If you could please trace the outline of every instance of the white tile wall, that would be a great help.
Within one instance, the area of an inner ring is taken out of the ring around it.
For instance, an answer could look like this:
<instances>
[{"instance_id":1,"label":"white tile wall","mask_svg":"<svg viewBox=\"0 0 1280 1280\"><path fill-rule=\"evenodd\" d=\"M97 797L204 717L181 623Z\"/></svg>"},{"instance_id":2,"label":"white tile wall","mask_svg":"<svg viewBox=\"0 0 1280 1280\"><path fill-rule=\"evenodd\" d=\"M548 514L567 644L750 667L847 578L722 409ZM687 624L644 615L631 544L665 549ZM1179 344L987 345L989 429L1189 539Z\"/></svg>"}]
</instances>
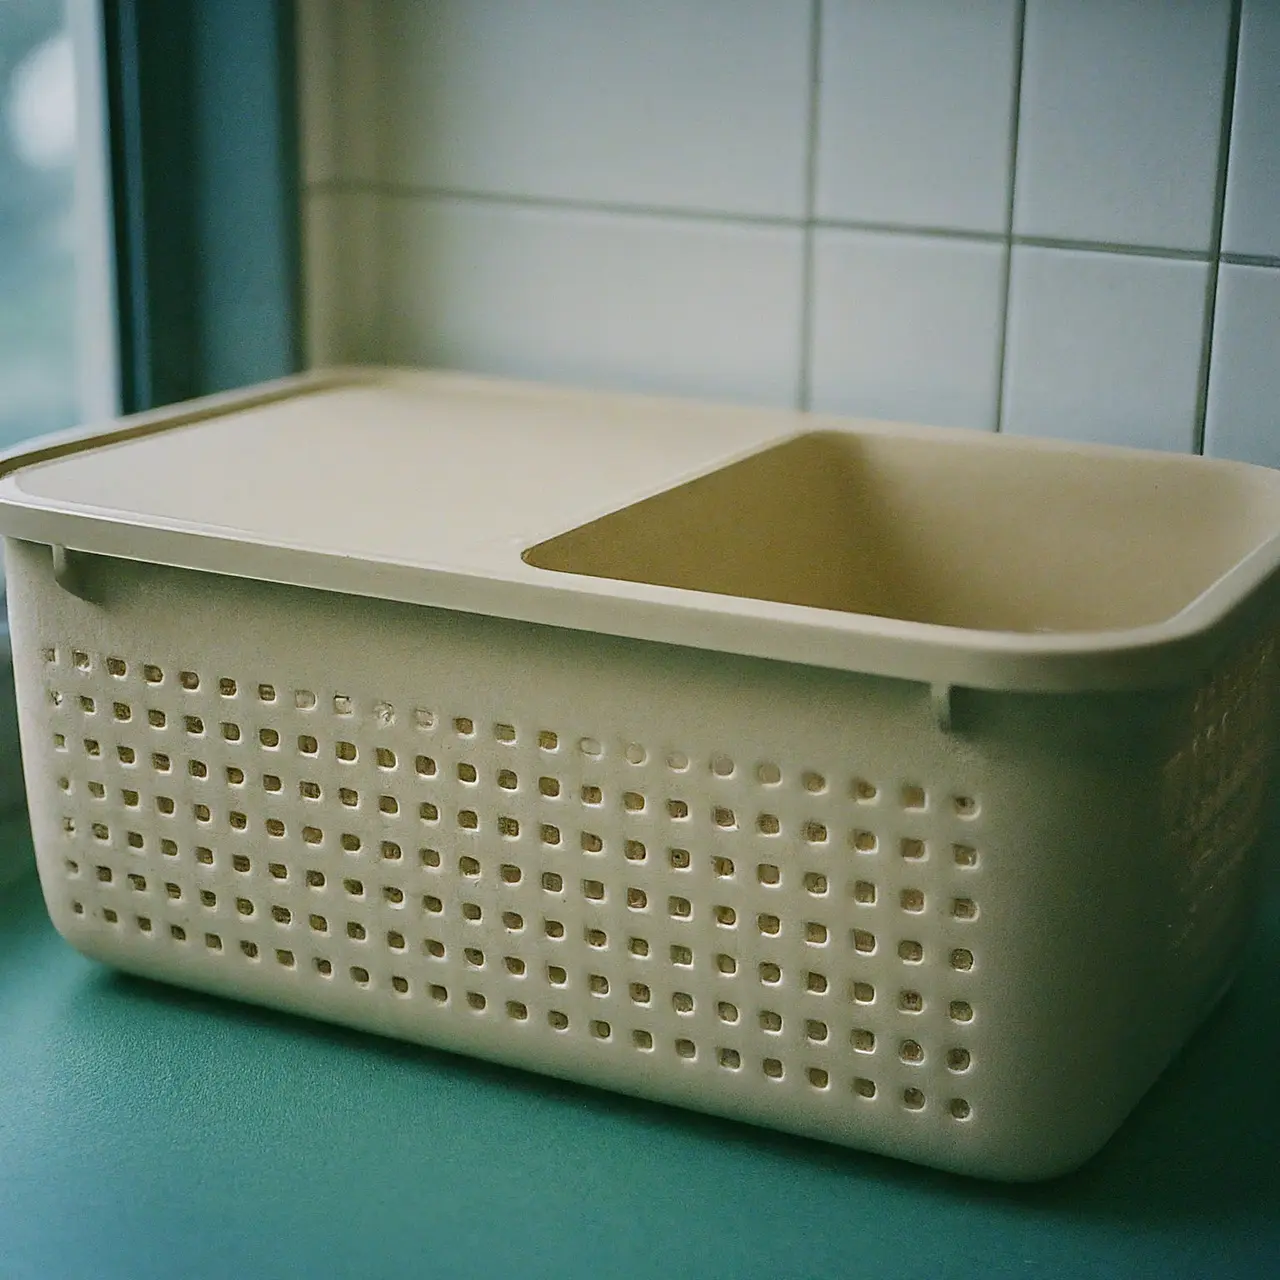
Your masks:
<instances>
[{"instance_id":1,"label":"white tile wall","mask_svg":"<svg viewBox=\"0 0 1280 1280\"><path fill-rule=\"evenodd\" d=\"M1222 267L1218 287L1205 443L1205 453L1280 467L1280 381L1275 370L1280 356L1280 270L1227 264Z\"/></svg>"},{"instance_id":2,"label":"white tile wall","mask_svg":"<svg viewBox=\"0 0 1280 1280\"><path fill-rule=\"evenodd\" d=\"M825 219L1001 232L1006 226L1018 17L1017 0L915 0L907 5L888 0L831 0L823 6L816 210Z\"/></svg>"},{"instance_id":3,"label":"white tile wall","mask_svg":"<svg viewBox=\"0 0 1280 1280\"><path fill-rule=\"evenodd\" d=\"M382 0L383 180L417 187L798 218L803 214L810 67L810 4L803 0L557 0L553 3L503 0Z\"/></svg>"},{"instance_id":4,"label":"white tile wall","mask_svg":"<svg viewBox=\"0 0 1280 1280\"><path fill-rule=\"evenodd\" d=\"M302 166L304 182L313 185L335 182L372 182L378 177L380 57L377 18L379 0L297 0L299 37L298 55L302 122Z\"/></svg>"},{"instance_id":5,"label":"white tile wall","mask_svg":"<svg viewBox=\"0 0 1280 1280\"><path fill-rule=\"evenodd\" d=\"M1018 247L1014 250L1009 298L1009 338L1005 364L1003 425L1007 432L1183 451L1195 448L1204 313L1209 272L1208 263L1094 252Z\"/></svg>"},{"instance_id":6,"label":"white tile wall","mask_svg":"<svg viewBox=\"0 0 1280 1280\"><path fill-rule=\"evenodd\" d=\"M715 224L697 220L487 205L449 199L391 198L384 206L383 246L390 268L383 279L383 307L395 320L386 338L386 357L399 363L454 367L513 377L544 378L583 385L791 405L797 394L803 285L802 233L796 228Z\"/></svg>"},{"instance_id":7,"label":"white tile wall","mask_svg":"<svg viewBox=\"0 0 1280 1280\"><path fill-rule=\"evenodd\" d=\"M1001 245L952 239L822 229L814 239L814 306L810 382L813 409L993 430L997 417L1000 313L1003 305L1004 253Z\"/></svg>"},{"instance_id":8,"label":"white tile wall","mask_svg":"<svg viewBox=\"0 0 1280 1280\"><path fill-rule=\"evenodd\" d=\"M372 193L357 191L316 191L306 202L303 213L304 276L309 283L305 300L305 317L310 361L313 365L378 362L383 351L383 300L379 277L383 267L380 201Z\"/></svg>"},{"instance_id":9,"label":"white tile wall","mask_svg":"<svg viewBox=\"0 0 1280 1280\"><path fill-rule=\"evenodd\" d=\"M557 380L1218 453L1280 463L1280 320L1280 0L697 0L300 0L309 341L313 362L398 360Z\"/></svg>"},{"instance_id":10,"label":"white tile wall","mask_svg":"<svg viewBox=\"0 0 1280 1280\"><path fill-rule=\"evenodd\" d=\"M1227 187L1222 249L1235 253L1280 257L1280 4L1275 0L1244 0L1231 141L1231 159Z\"/></svg>"},{"instance_id":11,"label":"white tile wall","mask_svg":"<svg viewBox=\"0 0 1280 1280\"><path fill-rule=\"evenodd\" d=\"M1204 251L1212 244L1230 12L1230 0L1027 0L1013 229L1025 235Z\"/></svg>"}]
</instances>

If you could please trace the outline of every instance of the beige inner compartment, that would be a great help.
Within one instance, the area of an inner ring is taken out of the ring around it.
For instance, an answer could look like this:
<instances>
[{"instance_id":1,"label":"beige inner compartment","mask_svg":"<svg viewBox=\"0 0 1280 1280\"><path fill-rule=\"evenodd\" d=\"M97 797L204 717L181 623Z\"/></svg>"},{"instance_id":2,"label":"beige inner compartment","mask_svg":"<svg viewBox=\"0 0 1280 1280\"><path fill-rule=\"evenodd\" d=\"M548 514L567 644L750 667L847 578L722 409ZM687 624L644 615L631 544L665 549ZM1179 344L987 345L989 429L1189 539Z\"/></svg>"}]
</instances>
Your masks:
<instances>
[{"instance_id":1,"label":"beige inner compartment","mask_svg":"<svg viewBox=\"0 0 1280 1280\"><path fill-rule=\"evenodd\" d=\"M1111 630L1160 623L1178 613L1273 533L1267 511L1274 498L1249 473L1212 470L1197 459L1001 447L1002 441L940 440L824 431L807 434L542 542L525 552L525 562L541 569L957 627L1027 633Z\"/></svg>"}]
</instances>

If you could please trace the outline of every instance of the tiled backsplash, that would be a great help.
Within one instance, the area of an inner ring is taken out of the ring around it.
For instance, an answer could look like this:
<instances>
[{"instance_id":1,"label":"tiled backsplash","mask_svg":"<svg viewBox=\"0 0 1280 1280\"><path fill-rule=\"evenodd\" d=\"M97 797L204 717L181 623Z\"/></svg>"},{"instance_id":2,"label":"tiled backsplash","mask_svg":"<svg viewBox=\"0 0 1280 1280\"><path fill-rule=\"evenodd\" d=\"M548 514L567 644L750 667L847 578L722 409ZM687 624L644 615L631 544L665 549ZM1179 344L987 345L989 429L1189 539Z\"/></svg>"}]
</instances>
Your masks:
<instances>
[{"instance_id":1,"label":"tiled backsplash","mask_svg":"<svg viewBox=\"0 0 1280 1280\"><path fill-rule=\"evenodd\" d=\"M1280 0L551 0L301 0L309 341L312 362L386 361L1191 451L1280 465Z\"/></svg>"}]
</instances>

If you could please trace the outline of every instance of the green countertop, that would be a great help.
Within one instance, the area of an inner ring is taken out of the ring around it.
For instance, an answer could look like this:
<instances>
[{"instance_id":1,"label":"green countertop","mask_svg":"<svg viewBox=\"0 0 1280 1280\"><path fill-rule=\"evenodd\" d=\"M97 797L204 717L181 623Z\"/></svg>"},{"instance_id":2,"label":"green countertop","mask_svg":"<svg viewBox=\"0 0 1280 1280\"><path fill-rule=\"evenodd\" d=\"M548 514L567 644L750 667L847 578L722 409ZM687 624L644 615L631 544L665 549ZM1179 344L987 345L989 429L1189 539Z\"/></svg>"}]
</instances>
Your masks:
<instances>
[{"instance_id":1,"label":"green countertop","mask_svg":"<svg viewBox=\"0 0 1280 1280\"><path fill-rule=\"evenodd\" d=\"M53 933L31 874L0 890L0 1280L147 1277L530 1277L539 1276L858 1277L1131 1276L1242 1277L1280 1275L1280 891L1274 875L1235 990L1104 1152L1077 1175L1042 1186L1002 1188L327 1027L118 975L78 956ZM23 828L0 825L0 847L27 840Z\"/></svg>"}]
</instances>

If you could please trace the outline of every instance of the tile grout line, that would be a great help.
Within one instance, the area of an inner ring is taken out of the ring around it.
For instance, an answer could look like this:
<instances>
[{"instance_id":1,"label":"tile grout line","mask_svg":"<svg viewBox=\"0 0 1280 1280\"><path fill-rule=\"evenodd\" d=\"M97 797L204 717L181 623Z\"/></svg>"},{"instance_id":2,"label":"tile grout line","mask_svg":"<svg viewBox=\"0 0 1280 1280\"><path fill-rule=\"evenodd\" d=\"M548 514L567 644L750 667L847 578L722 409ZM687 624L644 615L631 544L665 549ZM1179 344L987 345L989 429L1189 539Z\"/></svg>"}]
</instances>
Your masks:
<instances>
[{"instance_id":1,"label":"tile grout line","mask_svg":"<svg viewBox=\"0 0 1280 1280\"><path fill-rule=\"evenodd\" d=\"M810 17L809 69L804 182L804 215L801 252L801 307L799 319L798 358L796 404L800 411L810 411L812 397L811 374L814 317L814 250L821 64L821 49L823 14L822 0L810 0Z\"/></svg>"},{"instance_id":2,"label":"tile grout line","mask_svg":"<svg viewBox=\"0 0 1280 1280\"><path fill-rule=\"evenodd\" d=\"M1009 175L1007 193L1004 244L1004 266L1001 287L1001 301L997 332L998 349L996 366L994 432L1000 435L1004 428L1004 388L1006 371L1013 250L1014 244L1013 228L1021 106L1021 93L1024 55L1026 0L1020 0L1015 23L1014 56L1011 119L1009 131Z\"/></svg>"},{"instance_id":3,"label":"tile grout line","mask_svg":"<svg viewBox=\"0 0 1280 1280\"><path fill-rule=\"evenodd\" d=\"M1225 208L1242 19L1243 0L1233 0L1231 7L1220 136L1210 260L1206 292L1201 358L1198 382L1192 447L1195 454L1203 455L1206 435L1210 376L1225 217Z\"/></svg>"},{"instance_id":4,"label":"tile grout line","mask_svg":"<svg viewBox=\"0 0 1280 1280\"><path fill-rule=\"evenodd\" d=\"M528 210L558 211L601 214L623 217L658 218L792 229L802 229L806 218L786 215L601 200L584 198L425 185L374 180L329 179L309 184L306 192L311 195L373 194L398 199L432 200L484 204Z\"/></svg>"},{"instance_id":5,"label":"tile grout line","mask_svg":"<svg viewBox=\"0 0 1280 1280\"><path fill-rule=\"evenodd\" d=\"M325 179L307 184L304 194L315 197L331 195L383 195L391 198L448 201L494 205L532 211L559 211L623 217L662 219L803 231L807 227L895 234L925 238L945 238L979 242L1002 242L1007 238L1003 233L938 226L901 224L865 220L762 214L741 211L594 200L586 198L550 196L345 179ZM1163 249L1152 249L1153 253L1165 253Z\"/></svg>"},{"instance_id":6,"label":"tile grout line","mask_svg":"<svg viewBox=\"0 0 1280 1280\"><path fill-rule=\"evenodd\" d=\"M1101 242L1079 241L1066 238L1036 235L1015 235L1006 237L1012 246L1123 256L1153 257L1168 261L1187 261L1208 262L1212 259L1210 251L1188 250L1174 247L1133 245L1116 242Z\"/></svg>"},{"instance_id":7,"label":"tile grout line","mask_svg":"<svg viewBox=\"0 0 1280 1280\"><path fill-rule=\"evenodd\" d=\"M372 314L364 317L365 339L379 361L387 361L391 352L394 318L386 303L393 265L389 245L391 215L384 199L373 201L371 217L376 242L371 257L366 263L374 281L371 293L367 284L361 284L362 300L372 307ZM381 77L375 77L371 89L361 73L366 89L364 95L365 126L373 142L369 160L375 175L385 172L389 150L388 133L382 126L388 103L389 84ZM390 36L390 19L384 6L369 6L366 11L357 13L351 20L358 23L365 54L376 67Z\"/></svg>"},{"instance_id":8,"label":"tile grout line","mask_svg":"<svg viewBox=\"0 0 1280 1280\"><path fill-rule=\"evenodd\" d=\"M1256 255L1243 253L1223 252L1218 255L1219 265L1234 265L1267 269L1273 269L1280 268L1280 256L1272 255Z\"/></svg>"},{"instance_id":9,"label":"tile grout line","mask_svg":"<svg viewBox=\"0 0 1280 1280\"><path fill-rule=\"evenodd\" d=\"M381 195L399 199L452 200L464 203L491 204L522 209L591 213L618 216L718 223L747 227L758 226L786 230L803 230L807 224L804 218L663 206L652 206L450 188L421 187L361 180L325 179L306 183L302 194L307 197ZM1105 254L1207 262L1211 260L1211 251L1189 250L1171 246L1083 240L1039 235L1021 235L962 228L865 220L816 217L810 220L815 229L859 232L912 238L957 240L977 244L1003 244ZM1280 255L1223 252L1220 256L1223 263L1270 268L1280 267Z\"/></svg>"},{"instance_id":10,"label":"tile grout line","mask_svg":"<svg viewBox=\"0 0 1280 1280\"><path fill-rule=\"evenodd\" d=\"M304 194L312 198L333 195L380 195L397 199L446 200L520 209L719 224L726 226L801 231L811 225L815 230L831 230L931 240L952 240L973 244L996 244L1118 256L1148 257L1171 261L1211 262L1211 250L1189 250L1170 246L1133 244L931 226L832 218L802 218L661 206L652 206L446 188L418 187L367 181L327 180L307 185ZM1267 268L1280 267L1280 256L1222 253L1222 262Z\"/></svg>"}]
</instances>

